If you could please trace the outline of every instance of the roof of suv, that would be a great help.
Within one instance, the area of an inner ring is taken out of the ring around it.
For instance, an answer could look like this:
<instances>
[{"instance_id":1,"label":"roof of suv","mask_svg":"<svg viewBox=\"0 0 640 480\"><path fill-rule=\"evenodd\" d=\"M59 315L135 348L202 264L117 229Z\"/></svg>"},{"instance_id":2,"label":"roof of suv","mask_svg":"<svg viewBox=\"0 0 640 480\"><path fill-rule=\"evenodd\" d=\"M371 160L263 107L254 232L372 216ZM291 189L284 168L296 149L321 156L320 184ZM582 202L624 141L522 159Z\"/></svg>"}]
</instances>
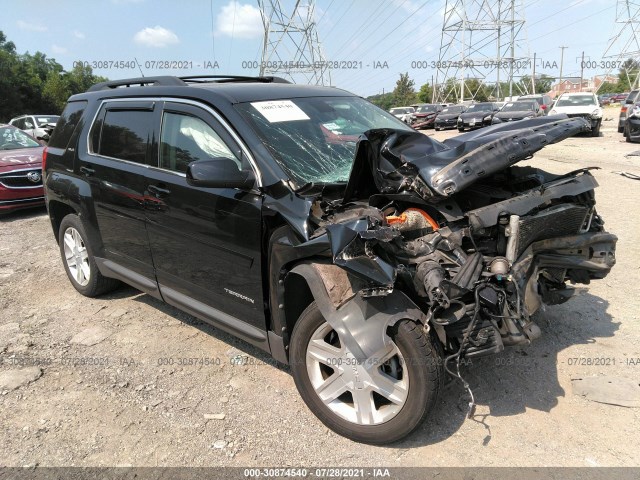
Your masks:
<instances>
[{"instance_id":1,"label":"roof of suv","mask_svg":"<svg viewBox=\"0 0 640 480\"><path fill-rule=\"evenodd\" d=\"M93 86L85 93L74 96L74 99L87 98L98 98L126 96L167 96L194 97L194 91L200 91L208 96L222 97L231 103L236 103L306 97L355 96L351 93L334 87L328 87L292 84L276 77L147 77L143 78L124 79L100 83Z\"/></svg>"}]
</instances>

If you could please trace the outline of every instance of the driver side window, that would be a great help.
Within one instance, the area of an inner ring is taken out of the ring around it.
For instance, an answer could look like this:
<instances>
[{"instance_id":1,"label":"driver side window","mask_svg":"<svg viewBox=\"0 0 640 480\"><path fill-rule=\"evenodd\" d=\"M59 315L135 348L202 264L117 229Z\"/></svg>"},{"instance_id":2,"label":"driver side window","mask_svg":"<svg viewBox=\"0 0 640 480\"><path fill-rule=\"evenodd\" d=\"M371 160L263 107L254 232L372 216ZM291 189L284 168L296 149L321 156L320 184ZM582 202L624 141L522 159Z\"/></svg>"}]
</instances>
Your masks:
<instances>
[{"instance_id":1,"label":"driver side window","mask_svg":"<svg viewBox=\"0 0 640 480\"><path fill-rule=\"evenodd\" d=\"M220 157L229 159L234 161L240 171L242 167L240 158L222 139L209 124L197 117L181 113L165 112L162 121L160 159L160 167L166 169L178 172L185 173L189 164L194 161Z\"/></svg>"}]
</instances>

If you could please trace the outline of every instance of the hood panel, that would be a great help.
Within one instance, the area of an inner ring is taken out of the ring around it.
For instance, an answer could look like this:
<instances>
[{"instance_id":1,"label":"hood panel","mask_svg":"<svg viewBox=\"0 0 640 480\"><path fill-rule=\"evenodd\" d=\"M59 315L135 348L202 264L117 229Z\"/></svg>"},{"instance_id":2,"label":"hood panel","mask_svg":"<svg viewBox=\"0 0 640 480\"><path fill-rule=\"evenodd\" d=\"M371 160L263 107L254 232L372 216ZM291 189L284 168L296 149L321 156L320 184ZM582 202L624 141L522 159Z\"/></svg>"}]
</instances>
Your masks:
<instances>
[{"instance_id":1,"label":"hood panel","mask_svg":"<svg viewBox=\"0 0 640 480\"><path fill-rule=\"evenodd\" d=\"M11 150L0 150L0 167L9 167L25 165L35 166L42 163L42 157L43 147L34 147L32 148L27 148Z\"/></svg>"},{"instance_id":2,"label":"hood panel","mask_svg":"<svg viewBox=\"0 0 640 480\"><path fill-rule=\"evenodd\" d=\"M590 125L582 118L567 118L564 114L496 125L439 142L420 133L383 129L366 131L358 144L351 174L345 193L343 202L366 198L376 193L389 194L412 190L425 200L437 202L462 190L480 179L505 169L521 160L528 158L545 146L562 140L581 132L589 131Z\"/></svg>"}]
</instances>

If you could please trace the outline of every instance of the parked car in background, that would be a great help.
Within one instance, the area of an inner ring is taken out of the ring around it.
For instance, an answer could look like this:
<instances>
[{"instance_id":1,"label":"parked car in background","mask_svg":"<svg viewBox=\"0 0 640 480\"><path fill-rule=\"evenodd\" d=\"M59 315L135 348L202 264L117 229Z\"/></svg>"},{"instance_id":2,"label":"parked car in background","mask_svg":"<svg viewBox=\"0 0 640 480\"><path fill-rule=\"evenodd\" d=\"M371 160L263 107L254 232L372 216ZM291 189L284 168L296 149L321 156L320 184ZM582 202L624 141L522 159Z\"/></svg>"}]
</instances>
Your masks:
<instances>
[{"instance_id":1,"label":"parked car in background","mask_svg":"<svg viewBox=\"0 0 640 480\"><path fill-rule=\"evenodd\" d=\"M518 99L519 101L524 100L535 100L539 105L544 115L548 115L553 103L553 101L549 95L543 94L530 94L528 95L520 96Z\"/></svg>"},{"instance_id":2,"label":"parked car in background","mask_svg":"<svg viewBox=\"0 0 640 480\"><path fill-rule=\"evenodd\" d=\"M460 115L466 111L467 106L463 105L452 105L446 107L437 115L434 123L434 127L436 131L441 130L452 128L456 128L458 119Z\"/></svg>"},{"instance_id":3,"label":"parked car in background","mask_svg":"<svg viewBox=\"0 0 640 480\"><path fill-rule=\"evenodd\" d=\"M42 159L43 147L33 138L14 126L0 124L0 215L19 209L44 205L44 196L42 182Z\"/></svg>"},{"instance_id":4,"label":"parked car in background","mask_svg":"<svg viewBox=\"0 0 640 480\"><path fill-rule=\"evenodd\" d=\"M611 98L611 102L614 103L625 103L625 102L629 95L629 93L621 93L619 94L614 94Z\"/></svg>"},{"instance_id":5,"label":"parked car in background","mask_svg":"<svg viewBox=\"0 0 640 480\"><path fill-rule=\"evenodd\" d=\"M624 127L623 134L627 142L640 143L640 105L629 105L627 113L627 116Z\"/></svg>"},{"instance_id":6,"label":"parked car in background","mask_svg":"<svg viewBox=\"0 0 640 480\"><path fill-rule=\"evenodd\" d=\"M394 107L388 111L397 118L404 122L408 124L411 122L411 117L415 110L413 107Z\"/></svg>"},{"instance_id":7,"label":"parked car in background","mask_svg":"<svg viewBox=\"0 0 640 480\"><path fill-rule=\"evenodd\" d=\"M445 107L440 104L418 104L413 106L416 111L412 114L411 121L411 127L418 129L433 127L436 117Z\"/></svg>"},{"instance_id":8,"label":"parked car in background","mask_svg":"<svg viewBox=\"0 0 640 480\"><path fill-rule=\"evenodd\" d=\"M572 92L570 93L564 93L559 96L549 114L565 114L570 117L579 117L583 118L589 122L591 126L591 132L593 137L598 137L602 120L603 111L599 104L596 96L592 93L586 93Z\"/></svg>"},{"instance_id":9,"label":"parked car in background","mask_svg":"<svg viewBox=\"0 0 640 480\"><path fill-rule=\"evenodd\" d=\"M9 124L18 128L24 131L36 139L42 139L47 140L51 132L55 126L59 118L59 115L21 115L23 116L16 117L10 120Z\"/></svg>"},{"instance_id":10,"label":"parked car in background","mask_svg":"<svg viewBox=\"0 0 640 480\"><path fill-rule=\"evenodd\" d=\"M524 119L528 119L536 117L543 116L544 114L539 105L535 100L520 100L515 102L510 102L504 105L494 116L492 120L493 123L497 123L515 121Z\"/></svg>"},{"instance_id":11,"label":"parked car in background","mask_svg":"<svg viewBox=\"0 0 640 480\"><path fill-rule=\"evenodd\" d=\"M612 104L611 97L613 95L609 94L598 95L598 99L600 106L606 106Z\"/></svg>"},{"instance_id":12,"label":"parked car in background","mask_svg":"<svg viewBox=\"0 0 640 480\"><path fill-rule=\"evenodd\" d=\"M630 92L626 98L624 103L622 104L619 116L618 127L618 133L623 133L627 116L628 111L633 109L633 106L640 103L640 89L638 89Z\"/></svg>"},{"instance_id":13,"label":"parked car in background","mask_svg":"<svg viewBox=\"0 0 640 480\"><path fill-rule=\"evenodd\" d=\"M460 114L457 123L458 132L462 132L466 129L471 129L482 128L480 127L491 125L494 114L499 110L498 105L492 102L484 102L480 103L471 104L464 113Z\"/></svg>"}]
</instances>

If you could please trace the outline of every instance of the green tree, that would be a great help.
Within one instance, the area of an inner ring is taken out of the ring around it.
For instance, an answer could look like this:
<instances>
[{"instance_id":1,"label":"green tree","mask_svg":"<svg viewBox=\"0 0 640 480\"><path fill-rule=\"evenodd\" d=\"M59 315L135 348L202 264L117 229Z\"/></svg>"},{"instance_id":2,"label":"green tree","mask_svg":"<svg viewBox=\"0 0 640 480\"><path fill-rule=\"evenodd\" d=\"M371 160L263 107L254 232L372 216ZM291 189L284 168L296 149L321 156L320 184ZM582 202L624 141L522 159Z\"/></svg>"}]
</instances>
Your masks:
<instances>
[{"instance_id":1,"label":"green tree","mask_svg":"<svg viewBox=\"0 0 640 480\"><path fill-rule=\"evenodd\" d=\"M41 52L18 54L14 43L7 40L5 34L0 30L0 121L6 121L15 116L27 113L40 113L49 114L60 113L70 95L86 91L93 84L107 79L94 75L90 67L77 67L66 73L61 65Z\"/></svg>"},{"instance_id":2,"label":"green tree","mask_svg":"<svg viewBox=\"0 0 640 480\"><path fill-rule=\"evenodd\" d=\"M428 82L420 87L420 89L417 95L418 102L419 101L423 103L430 103L432 102L433 94L433 89L432 87Z\"/></svg>"},{"instance_id":3,"label":"green tree","mask_svg":"<svg viewBox=\"0 0 640 480\"><path fill-rule=\"evenodd\" d=\"M640 62L636 61L631 58L624 62L619 71L618 79L618 84L619 92L626 92L630 91L633 87L637 86L637 81L638 75L640 71Z\"/></svg>"},{"instance_id":4,"label":"green tree","mask_svg":"<svg viewBox=\"0 0 640 480\"><path fill-rule=\"evenodd\" d=\"M611 94L618 93L622 91L622 89L620 88L618 83L607 82L603 82L603 83L598 90L598 94L600 95L605 94Z\"/></svg>"},{"instance_id":5,"label":"green tree","mask_svg":"<svg viewBox=\"0 0 640 480\"><path fill-rule=\"evenodd\" d=\"M375 105L383 109L388 111L390 109L394 106L394 97L392 92L386 92L388 93L379 94L367 97L367 101L368 100Z\"/></svg>"},{"instance_id":6,"label":"green tree","mask_svg":"<svg viewBox=\"0 0 640 480\"><path fill-rule=\"evenodd\" d=\"M396 81L396 86L393 92L394 106L406 106L416 102L415 82L409 78L408 72L400 75L400 78Z\"/></svg>"}]
</instances>

